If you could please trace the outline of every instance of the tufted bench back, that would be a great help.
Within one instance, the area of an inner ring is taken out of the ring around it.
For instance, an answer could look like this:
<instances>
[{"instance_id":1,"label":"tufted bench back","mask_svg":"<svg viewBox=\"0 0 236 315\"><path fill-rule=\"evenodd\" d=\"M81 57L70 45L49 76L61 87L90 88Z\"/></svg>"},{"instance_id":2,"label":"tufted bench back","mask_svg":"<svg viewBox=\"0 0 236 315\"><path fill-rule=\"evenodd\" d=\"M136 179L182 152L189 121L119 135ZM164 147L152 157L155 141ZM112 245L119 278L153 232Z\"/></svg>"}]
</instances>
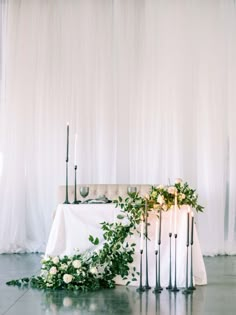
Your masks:
<instances>
[{"instance_id":1,"label":"tufted bench back","mask_svg":"<svg viewBox=\"0 0 236 315\"><path fill-rule=\"evenodd\" d=\"M97 198L100 196L105 195L108 199L112 200L117 199L118 196L121 196L123 198L127 197L127 189L129 186L133 186L137 187L137 191L142 195L148 194L151 188L151 185L129 184L131 185L123 184L85 184L81 185L81 184L77 186L77 199L79 200L83 199L80 195L79 191L80 187L87 186L89 187L89 195L85 198L88 199L92 199ZM65 195L66 187L64 186L59 186L58 195L58 202L62 204L65 200ZM69 185L68 189L68 193L69 201L72 202L74 201L74 186Z\"/></svg>"}]
</instances>

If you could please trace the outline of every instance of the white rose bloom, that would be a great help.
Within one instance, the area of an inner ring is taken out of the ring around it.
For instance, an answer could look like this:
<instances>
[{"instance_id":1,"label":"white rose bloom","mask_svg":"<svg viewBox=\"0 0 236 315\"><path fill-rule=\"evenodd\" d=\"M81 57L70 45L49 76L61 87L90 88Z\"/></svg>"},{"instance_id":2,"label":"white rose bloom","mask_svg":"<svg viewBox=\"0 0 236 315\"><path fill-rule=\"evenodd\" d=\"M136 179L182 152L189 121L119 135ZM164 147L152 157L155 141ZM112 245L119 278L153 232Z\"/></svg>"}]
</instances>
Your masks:
<instances>
[{"instance_id":1,"label":"white rose bloom","mask_svg":"<svg viewBox=\"0 0 236 315\"><path fill-rule=\"evenodd\" d=\"M177 191L176 187L170 186L168 189L168 193L173 194L174 195Z\"/></svg>"},{"instance_id":2,"label":"white rose bloom","mask_svg":"<svg viewBox=\"0 0 236 315\"><path fill-rule=\"evenodd\" d=\"M81 261L79 260L74 260L72 264L74 268L78 268L77 269L81 267Z\"/></svg>"},{"instance_id":3,"label":"white rose bloom","mask_svg":"<svg viewBox=\"0 0 236 315\"><path fill-rule=\"evenodd\" d=\"M158 189L164 189L164 186L161 184L156 187Z\"/></svg>"},{"instance_id":4,"label":"white rose bloom","mask_svg":"<svg viewBox=\"0 0 236 315\"><path fill-rule=\"evenodd\" d=\"M55 275L57 272L57 268L54 266L50 268L49 272L51 275Z\"/></svg>"},{"instance_id":5,"label":"white rose bloom","mask_svg":"<svg viewBox=\"0 0 236 315\"><path fill-rule=\"evenodd\" d=\"M63 279L64 282L68 284L69 283L71 282L73 278L72 275L68 274L64 274Z\"/></svg>"},{"instance_id":6,"label":"white rose bloom","mask_svg":"<svg viewBox=\"0 0 236 315\"><path fill-rule=\"evenodd\" d=\"M180 178L176 178L175 180L175 184L180 184L184 181Z\"/></svg>"},{"instance_id":7,"label":"white rose bloom","mask_svg":"<svg viewBox=\"0 0 236 315\"><path fill-rule=\"evenodd\" d=\"M165 203L164 197L161 195L159 195L157 199L157 202L162 205L163 204Z\"/></svg>"},{"instance_id":8,"label":"white rose bloom","mask_svg":"<svg viewBox=\"0 0 236 315\"><path fill-rule=\"evenodd\" d=\"M95 267L91 267L90 269L90 273L95 274L97 273L97 268Z\"/></svg>"},{"instance_id":9,"label":"white rose bloom","mask_svg":"<svg viewBox=\"0 0 236 315\"><path fill-rule=\"evenodd\" d=\"M59 259L58 256L55 256L52 260L52 261L54 264L58 264L59 263Z\"/></svg>"},{"instance_id":10,"label":"white rose bloom","mask_svg":"<svg viewBox=\"0 0 236 315\"><path fill-rule=\"evenodd\" d=\"M41 261L42 265L45 261L46 262L50 260L50 257L46 256L44 256L44 257Z\"/></svg>"}]
</instances>

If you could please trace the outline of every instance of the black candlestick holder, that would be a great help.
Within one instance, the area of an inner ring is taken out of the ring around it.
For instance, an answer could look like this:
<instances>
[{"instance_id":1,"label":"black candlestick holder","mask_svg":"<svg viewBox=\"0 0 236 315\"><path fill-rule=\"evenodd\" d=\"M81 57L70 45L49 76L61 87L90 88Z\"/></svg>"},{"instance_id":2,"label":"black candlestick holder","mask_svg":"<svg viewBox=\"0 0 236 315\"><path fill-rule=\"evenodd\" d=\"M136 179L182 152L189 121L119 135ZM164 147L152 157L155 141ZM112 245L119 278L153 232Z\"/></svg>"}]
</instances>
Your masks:
<instances>
[{"instance_id":1,"label":"black candlestick holder","mask_svg":"<svg viewBox=\"0 0 236 315\"><path fill-rule=\"evenodd\" d=\"M77 165L75 165L74 168L75 173L73 174L75 174L74 181L74 200L73 204L77 204L81 202L78 200L77 199Z\"/></svg>"},{"instance_id":2,"label":"black candlestick holder","mask_svg":"<svg viewBox=\"0 0 236 315\"><path fill-rule=\"evenodd\" d=\"M169 283L167 287L165 288L168 290L172 290L172 241L171 243L172 239L172 234L170 231L169 236Z\"/></svg>"},{"instance_id":3,"label":"black candlestick holder","mask_svg":"<svg viewBox=\"0 0 236 315\"><path fill-rule=\"evenodd\" d=\"M145 252L146 264L145 266L146 270L145 287L144 285L145 290L148 290L152 288L149 285L148 265L148 222L147 207L147 203L145 206Z\"/></svg>"},{"instance_id":4,"label":"black candlestick holder","mask_svg":"<svg viewBox=\"0 0 236 315\"><path fill-rule=\"evenodd\" d=\"M140 280L139 286L136 291L139 292L144 292L145 290L145 289L142 284L142 261L143 251L144 250L140 249L140 272L139 276Z\"/></svg>"},{"instance_id":5,"label":"black candlestick holder","mask_svg":"<svg viewBox=\"0 0 236 315\"><path fill-rule=\"evenodd\" d=\"M66 159L66 195L65 199L64 204L70 204L68 196L68 159Z\"/></svg>"},{"instance_id":6,"label":"black candlestick holder","mask_svg":"<svg viewBox=\"0 0 236 315\"><path fill-rule=\"evenodd\" d=\"M189 245L187 242L186 247L186 282L185 289L181 292L184 294L188 294L192 293L192 290L189 290L188 285L188 251Z\"/></svg>"},{"instance_id":7,"label":"black candlestick holder","mask_svg":"<svg viewBox=\"0 0 236 315\"><path fill-rule=\"evenodd\" d=\"M190 287L189 285L188 289L194 291L192 290L196 290L196 288L193 284L193 251L192 253L193 249L193 242L191 242L190 251Z\"/></svg>"},{"instance_id":8,"label":"black candlestick holder","mask_svg":"<svg viewBox=\"0 0 236 315\"><path fill-rule=\"evenodd\" d=\"M175 271L174 284L173 288L170 290L173 292L177 292L180 290L177 287L177 266L176 268L177 262L177 234L178 233L174 234L175 240L175 262L174 269Z\"/></svg>"}]
</instances>

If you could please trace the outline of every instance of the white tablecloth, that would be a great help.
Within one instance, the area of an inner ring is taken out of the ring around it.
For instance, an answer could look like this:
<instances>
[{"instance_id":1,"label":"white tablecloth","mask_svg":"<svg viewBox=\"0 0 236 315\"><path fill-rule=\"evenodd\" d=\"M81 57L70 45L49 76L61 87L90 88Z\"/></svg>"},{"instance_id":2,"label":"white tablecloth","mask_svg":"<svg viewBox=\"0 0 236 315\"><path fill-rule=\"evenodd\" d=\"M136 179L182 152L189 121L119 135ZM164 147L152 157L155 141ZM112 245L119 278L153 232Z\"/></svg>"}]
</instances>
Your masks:
<instances>
[{"instance_id":1,"label":"white tablecloth","mask_svg":"<svg viewBox=\"0 0 236 315\"><path fill-rule=\"evenodd\" d=\"M112 222L116 219L119 209L115 208L114 204L92 204L68 205L60 204L57 208L45 252L45 256L54 256L73 255L78 248L82 252L88 249L92 249L95 247L88 240L89 235L100 238L100 246L102 246L103 237L100 222ZM186 208L182 207L178 212L177 263L177 287L185 287L186 261L186 226L187 222L186 213ZM169 276L169 230L170 212L163 213L162 219L161 254L161 286L168 286ZM196 229L194 226L193 264L194 281L196 285L203 285L207 283L206 271ZM148 232L149 237L148 248L149 285L155 286L155 258L154 249L155 227L156 217L154 213L150 213L149 220L150 224ZM138 234L134 234L132 242L136 242L137 245L133 263L139 271L139 251L140 237ZM172 280L174 276L174 237L172 237ZM145 284L145 247L144 252L143 280ZM117 278L116 281L119 285L126 283ZM133 282L136 286L138 283Z\"/></svg>"}]
</instances>

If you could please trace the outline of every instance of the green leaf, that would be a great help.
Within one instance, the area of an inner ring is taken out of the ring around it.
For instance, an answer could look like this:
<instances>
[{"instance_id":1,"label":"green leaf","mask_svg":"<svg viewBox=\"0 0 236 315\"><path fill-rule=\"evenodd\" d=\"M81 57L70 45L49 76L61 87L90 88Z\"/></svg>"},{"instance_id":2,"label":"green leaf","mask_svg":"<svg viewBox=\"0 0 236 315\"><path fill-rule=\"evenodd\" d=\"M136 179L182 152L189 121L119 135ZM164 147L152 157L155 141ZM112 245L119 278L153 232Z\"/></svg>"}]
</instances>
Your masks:
<instances>
[{"instance_id":1,"label":"green leaf","mask_svg":"<svg viewBox=\"0 0 236 315\"><path fill-rule=\"evenodd\" d=\"M89 241L93 243L94 239L92 235L89 235Z\"/></svg>"},{"instance_id":2,"label":"green leaf","mask_svg":"<svg viewBox=\"0 0 236 315\"><path fill-rule=\"evenodd\" d=\"M99 244L99 240L97 236L94 242L94 245L98 245Z\"/></svg>"},{"instance_id":3,"label":"green leaf","mask_svg":"<svg viewBox=\"0 0 236 315\"><path fill-rule=\"evenodd\" d=\"M117 214L117 219L121 220L124 219L124 216L120 214L118 216Z\"/></svg>"}]
</instances>

